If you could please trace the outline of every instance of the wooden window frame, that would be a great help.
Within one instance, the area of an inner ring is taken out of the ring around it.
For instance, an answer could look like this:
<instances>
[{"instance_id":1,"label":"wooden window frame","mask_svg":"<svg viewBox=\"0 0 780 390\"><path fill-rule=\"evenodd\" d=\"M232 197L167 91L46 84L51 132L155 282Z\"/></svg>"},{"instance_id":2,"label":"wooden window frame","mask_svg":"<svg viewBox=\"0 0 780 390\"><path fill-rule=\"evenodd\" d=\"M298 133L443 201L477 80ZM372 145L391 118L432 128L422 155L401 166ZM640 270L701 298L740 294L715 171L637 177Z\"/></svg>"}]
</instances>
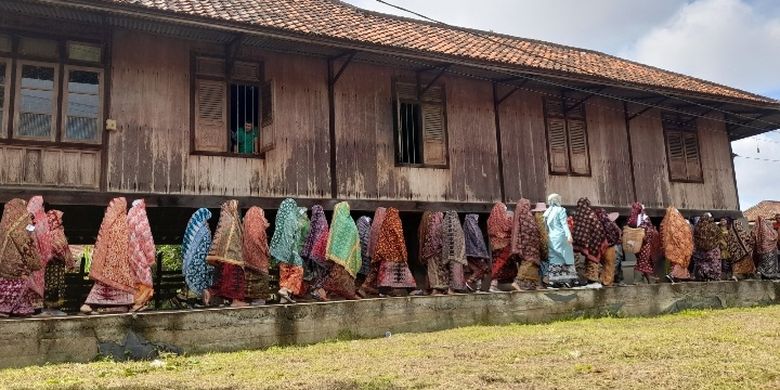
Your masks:
<instances>
[{"instance_id":1,"label":"wooden window frame","mask_svg":"<svg viewBox=\"0 0 780 390\"><path fill-rule=\"evenodd\" d=\"M3 96L0 96L0 100L2 100L4 106L0 107L0 111L2 114L2 118L0 121L0 140L7 138L8 126L9 118L12 114L9 108L10 104L12 79L12 61L10 58L0 57L0 63L5 64L5 70L3 86Z\"/></svg>"},{"instance_id":2,"label":"wooden window frame","mask_svg":"<svg viewBox=\"0 0 780 390\"><path fill-rule=\"evenodd\" d=\"M566 108L567 99L562 93L554 99L560 99L562 104L561 108L562 116L556 115L552 115L548 112L547 97L542 97L542 103L545 131L546 152L548 164L548 174L552 176L592 177L592 162L590 152L590 139L588 131L586 106L584 102L580 102L579 105L582 112L582 118L573 118L569 117L568 112L577 107ZM554 171L551 152L549 121L550 118L563 120L564 124L564 130L567 144L566 148L567 172L562 172ZM569 131L569 120L579 120L583 123L585 138L587 165L587 173L581 173L573 172L571 161L572 161L572 156Z\"/></svg>"},{"instance_id":3,"label":"wooden window frame","mask_svg":"<svg viewBox=\"0 0 780 390\"><path fill-rule=\"evenodd\" d=\"M106 39L74 35L61 36L32 31L13 29L0 29L0 34L9 36L11 40L11 52L0 52L0 59L9 63L7 89L8 99L5 104L7 116L0 130L0 144L7 145L37 146L42 147L68 147L89 150L100 150L105 139L105 123L109 102L108 90L110 86L108 79L105 75L110 73L110 63L109 59L110 41ZM65 93L63 82L65 66L80 66L101 71L102 77L100 86L102 93L99 104L100 110L99 124L101 129L98 135L100 142L85 141L71 142L62 140L62 135L63 97ZM17 122L19 81L17 76L21 70L21 65L26 63L41 64L54 66L57 79L54 86L55 102L53 128L53 139L44 139L36 137L20 137L15 135L15 126ZM22 37L45 39L56 41L58 51L56 59L24 55L19 53L19 42ZM101 48L101 58L99 63L74 60L68 60L67 46L70 42L76 42Z\"/></svg>"},{"instance_id":4,"label":"wooden window frame","mask_svg":"<svg viewBox=\"0 0 780 390\"><path fill-rule=\"evenodd\" d=\"M60 136L58 132L60 116L61 114L58 109L60 105L61 95L61 68L58 63L27 60L18 60L16 63L16 73L14 76L15 88L14 93L15 99L15 103L13 114L13 120L17 125L20 121L21 115L21 83L22 73L24 66L49 67L54 70L52 92L51 115L50 134L48 138L18 135L16 126L9 132L9 136L15 139L27 141L55 142L59 140Z\"/></svg>"},{"instance_id":5,"label":"wooden window frame","mask_svg":"<svg viewBox=\"0 0 780 390\"><path fill-rule=\"evenodd\" d=\"M249 63L258 65L259 69L258 81L249 81L231 77L229 61L223 56L207 53L200 53L192 52L190 60L191 64L190 123L190 155L197 156L208 156L259 159L265 159L266 153L274 148L274 143L261 144L264 133L263 128L271 124L264 125L263 108L263 89L265 84L269 83L273 89L273 81L265 81L264 61L241 58L234 59L231 63ZM226 114L225 126L226 138L225 152L218 152L197 150L196 141L196 109L197 83L198 79L225 82L225 105L224 109ZM258 89L258 100L256 104L258 112L258 125L260 132L258 150L251 154L246 154L229 151L231 134L230 121L230 111L232 95L230 91L231 85L253 86ZM199 58L208 58L223 61L225 68L225 75L221 76L211 75L198 75L197 67ZM270 104L275 105L273 97ZM271 94L276 93L271 90Z\"/></svg>"},{"instance_id":6,"label":"wooden window frame","mask_svg":"<svg viewBox=\"0 0 780 390\"><path fill-rule=\"evenodd\" d=\"M701 142L700 140L697 119L695 118L690 119L693 125L691 129L681 129L683 128L668 129L665 124L664 115L674 116L679 121L683 120L680 115L669 113L661 113L661 121L664 138L664 147L666 156L667 170L669 181L675 183L690 183L703 184L704 180L703 157L701 151ZM670 133L679 133L683 140L683 150L685 150L684 134L693 134L696 138L696 151L699 162L699 179L691 179L687 166L687 157L685 158L686 168L686 178L684 179L674 177L672 170L671 154L669 137Z\"/></svg>"},{"instance_id":7,"label":"wooden window frame","mask_svg":"<svg viewBox=\"0 0 780 390\"><path fill-rule=\"evenodd\" d=\"M105 81L104 72L102 68L89 67L76 65L65 65L63 69L62 96L60 128L60 135L62 142L71 143L75 142L79 143L102 144L104 127L104 106L99 102L103 102L105 98L104 89L105 91ZM99 83L98 90L98 101L99 99L97 119L96 139L92 140L70 140L65 137L66 132L69 103L67 98L69 93L67 85L68 85L69 75L70 71L76 71L93 72L98 74Z\"/></svg>"},{"instance_id":8,"label":"wooden window frame","mask_svg":"<svg viewBox=\"0 0 780 390\"><path fill-rule=\"evenodd\" d=\"M419 95L421 80L412 81L401 78L393 78L391 87L392 101L393 129L393 143L394 145L393 156L395 167L418 168L441 169L450 169L449 134L447 112L447 102L446 89L444 83L435 83L428 88L440 88L442 94L440 103L442 112L443 141L446 154L444 164L428 164L424 162L420 164L406 163L400 162L398 158L399 147L397 134L400 130L400 103L415 104L420 105L420 123L421 133L425 129L422 105L426 103ZM414 85L418 93L417 99L410 99L406 98L402 99L398 97L398 84L403 84ZM424 161L425 151L425 141L421 140L420 150ZM435 102L427 102L427 104L431 104Z\"/></svg>"}]
</instances>

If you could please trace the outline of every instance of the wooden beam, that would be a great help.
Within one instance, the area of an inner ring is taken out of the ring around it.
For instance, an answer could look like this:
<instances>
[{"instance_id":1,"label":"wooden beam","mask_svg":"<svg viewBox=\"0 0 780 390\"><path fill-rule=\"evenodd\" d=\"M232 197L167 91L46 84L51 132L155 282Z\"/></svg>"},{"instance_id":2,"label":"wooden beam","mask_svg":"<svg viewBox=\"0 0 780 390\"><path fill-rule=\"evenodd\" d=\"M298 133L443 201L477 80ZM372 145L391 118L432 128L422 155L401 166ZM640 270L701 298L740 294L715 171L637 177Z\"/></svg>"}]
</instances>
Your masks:
<instances>
[{"instance_id":1,"label":"wooden beam","mask_svg":"<svg viewBox=\"0 0 780 390\"><path fill-rule=\"evenodd\" d=\"M587 95L583 98L573 104L569 106L568 104L566 107L566 112L567 112L579 106L597 94L605 90L610 87L603 87L595 90L594 92Z\"/></svg>"},{"instance_id":2,"label":"wooden beam","mask_svg":"<svg viewBox=\"0 0 780 390\"><path fill-rule=\"evenodd\" d=\"M495 100L495 96L494 99L495 105L498 106L520 89L530 80L526 79L519 84L514 86L512 90L511 90L503 96ZM496 87L496 83L494 83L494 88Z\"/></svg>"},{"instance_id":3,"label":"wooden beam","mask_svg":"<svg viewBox=\"0 0 780 390\"><path fill-rule=\"evenodd\" d=\"M339 69L335 75L332 75L332 73L329 73L329 83L335 84L339 80L341 76L353 59L357 52L353 52L346 54L346 59ZM329 61L336 61L336 59L329 59Z\"/></svg>"},{"instance_id":4,"label":"wooden beam","mask_svg":"<svg viewBox=\"0 0 780 390\"><path fill-rule=\"evenodd\" d=\"M630 123L631 119L628 108L628 103L624 101L623 103L625 126L628 148L627 148L629 156L629 162L630 180L631 180L633 200L637 202L637 192L636 181L632 143L630 128Z\"/></svg>"},{"instance_id":5,"label":"wooden beam","mask_svg":"<svg viewBox=\"0 0 780 390\"><path fill-rule=\"evenodd\" d=\"M439 68L439 70L434 77L434 78L418 91L418 96L421 96L431 88L435 82L439 80L444 74L450 66L451 65L447 64Z\"/></svg>"},{"instance_id":6,"label":"wooden beam","mask_svg":"<svg viewBox=\"0 0 780 390\"><path fill-rule=\"evenodd\" d=\"M650 110L654 108L665 101L669 99L664 97L648 106L636 113L629 115L627 120L630 121Z\"/></svg>"},{"instance_id":7,"label":"wooden beam","mask_svg":"<svg viewBox=\"0 0 780 390\"><path fill-rule=\"evenodd\" d=\"M502 101L506 99L512 92L506 95L502 99L498 99L497 82L492 83L494 106L494 122L496 138L498 173L500 197L502 202L506 200L505 191L504 167L503 160L500 116L499 107ZM519 85L515 90L520 89Z\"/></svg>"}]
</instances>

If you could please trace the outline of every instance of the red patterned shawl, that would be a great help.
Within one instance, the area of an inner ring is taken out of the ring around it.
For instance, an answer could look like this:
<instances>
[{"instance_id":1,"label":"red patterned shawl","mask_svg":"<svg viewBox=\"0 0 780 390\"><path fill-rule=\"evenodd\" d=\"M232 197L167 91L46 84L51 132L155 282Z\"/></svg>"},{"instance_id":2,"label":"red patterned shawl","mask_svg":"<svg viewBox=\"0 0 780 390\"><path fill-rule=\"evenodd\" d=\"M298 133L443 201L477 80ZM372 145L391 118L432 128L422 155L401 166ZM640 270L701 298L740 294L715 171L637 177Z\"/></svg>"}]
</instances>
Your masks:
<instances>
[{"instance_id":1,"label":"red patterned shawl","mask_svg":"<svg viewBox=\"0 0 780 390\"><path fill-rule=\"evenodd\" d=\"M242 248L245 267L258 271L267 273L269 268L269 248L267 235L267 231L269 224L264 214L264 210L258 207L251 207L244 217L243 223L244 237Z\"/></svg>"},{"instance_id":2,"label":"red patterned shawl","mask_svg":"<svg viewBox=\"0 0 780 390\"><path fill-rule=\"evenodd\" d=\"M106 210L97 238L90 267L90 278L112 288L133 293L135 289L135 274L128 255L130 248L130 240L129 227L126 214L127 206L125 198L121 197L112 200Z\"/></svg>"},{"instance_id":3,"label":"red patterned shawl","mask_svg":"<svg viewBox=\"0 0 780 390\"><path fill-rule=\"evenodd\" d=\"M151 288L153 284L151 272L151 266L155 263L156 257L156 250L146 210L144 199L136 199L132 204L127 217L129 228L129 255L131 263L135 272L136 282Z\"/></svg>"}]
</instances>

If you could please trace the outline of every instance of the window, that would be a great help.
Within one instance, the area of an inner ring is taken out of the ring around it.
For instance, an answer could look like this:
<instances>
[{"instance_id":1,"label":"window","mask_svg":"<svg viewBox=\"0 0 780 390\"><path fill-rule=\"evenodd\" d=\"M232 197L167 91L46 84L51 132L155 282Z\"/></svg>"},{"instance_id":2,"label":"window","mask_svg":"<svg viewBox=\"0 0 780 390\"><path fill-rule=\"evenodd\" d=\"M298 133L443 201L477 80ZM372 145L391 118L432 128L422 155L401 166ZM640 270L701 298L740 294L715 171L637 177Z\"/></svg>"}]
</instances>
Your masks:
<instances>
[{"instance_id":1,"label":"window","mask_svg":"<svg viewBox=\"0 0 780 390\"><path fill-rule=\"evenodd\" d=\"M270 81L263 82L262 66L257 63L236 61L232 65L232 69L228 72L226 63L222 58L196 57L195 62L193 133L193 152L245 155L260 155L271 148L268 135L260 133L262 129L272 124L273 100L272 91L274 86Z\"/></svg>"},{"instance_id":2,"label":"window","mask_svg":"<svg viewBox=\"0 0 780 390\"><path fill-rule=\"evenodd\" d=\"M698 134L696 126L696 118L678 114L664 113L662 116L662 123L665 136L667 157L670 177L670 181L693 182L702 182L703 179L699 146Z\"/></svg>"},{"instance_id":3,"label":"window","mask_svg":"<svg viewBox=\"0 0 780 390\"><path fill-rule=\"evenodd\" d=\"M547 134L549 169L552 174L561 174L577 176L587 176L591 174L590 168L589 151L584 105L580 103L573 107L564 98L545 98L544 104Z\"/></svg>"},{"instance_id":4,"label":"window","mask_svg":"<svg viewBox=\"0 0 780 390\"><path fill-rule=\"evenodd\" d=\"M0 137L33 142L91 143L100 144L103 127L103 90L102 47L96 44L72 41L63 41L23 36L0 35L0 53L6 52L9 58L0 58ZM65 53L64 47L72 48Z\"/></svg>"},{"instance_id":5,"label":"window","mask_svg":"<svg viewBox=\"0 0 780 390\"><path fill-rule=\"evenodd\" d=\"M440 86L430 86L423 92L417 84L411 83L395 82L395 118L394 122L396 151L396 163L404 165L413 165L437 167L446 167L448 163L448 155L446 133L445 102L444 88Z\"/></svg>"}]
</instances>

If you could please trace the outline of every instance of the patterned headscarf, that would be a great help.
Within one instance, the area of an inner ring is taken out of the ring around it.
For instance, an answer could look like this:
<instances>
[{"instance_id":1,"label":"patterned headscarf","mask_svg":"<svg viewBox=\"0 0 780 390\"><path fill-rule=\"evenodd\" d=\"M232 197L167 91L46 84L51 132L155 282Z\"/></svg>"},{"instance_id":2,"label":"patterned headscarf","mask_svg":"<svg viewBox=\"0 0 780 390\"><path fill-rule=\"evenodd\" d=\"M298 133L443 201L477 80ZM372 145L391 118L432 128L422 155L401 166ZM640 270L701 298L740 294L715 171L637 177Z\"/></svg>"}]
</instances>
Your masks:
<instances>
[{"instance_id":1,"label":"patterned headscarf","mask_svg":"<svg viewBox=\"0 0 780 390\"><path fill-rule=\"evenodd\" d=\"M609 214L603 209L598 209L596 213L603 227L608 246L611 247L620 244L622 236L622 231L616 223L609 218Z\"/></svg>"},{"instance_id":2,"label":"patterned headscarf","mask_svg":"<svg viewBox=\"0 0 780 390\"><path fill-rule=\"evenodd\" d=\"M59 210L48 210L47 215L52 246L52 250L53 258L63 261L67 269L73 269L76 265L76 259L70 249L67 238L65 234L62 218L63 212Z\"/></svg>"},{"instance_id":3,"label":"patterned headscarf","mask_svg":"<svg viewBox=\"0 0 780 390\"><path fill-rule=\"evenodd\" d=\"M133 202L127 216L130 236L129 243L129 257L135 273L136 282L152 288L153 284L151 272L151 266L155 263L156 257L156 250L146 210L144 199L138 199Z\"/></svg>"},{"instance_id":4,"label":"patterned headscarf","mask_svg":"<svg viewBox=\"0 0 780 390\"><path fill-rule=\"evenodd\" d=\"M531 211L531 202L527 199L523 198L518 201L514 214L511 244L511 253L520 257L520 259L530 261L535 263L539 263L541 259L540 252L540 237L538 227L535 219Z\"/></svg>"},{"instance_id":5,"label":"patterned headscarf","mask_svg":"<svg viewBox=\"0 0 780 390\"><path fill-rule=\"evenodd\" d=\"M694 250L694 242L689 223L677 209L673 207L668 207L664 218L661 224L661 238L665 256L669 261L682 267L687 268Z\"/></svg>"},{"instance_id":6,"label":"patterned headscarf","mask_svg":"<svg viewBox=\"0 0 780 390\"><path fill-rule=\"evenodd\" d=\"M131 293L135 292L135 273L129 257L130 243L130 232L126 214L127 206L125 198L119 197L111 201L105 213L94 248L89 277L94 280L113 288Z\"/></svg>"},{"instance_id":7,"label":"patterned headscarf","mask_svg":"<svg viewBox=\"0 0 780 390\"><path fill-rule=\"evenodd\" d=\"M208 221L212 216L211 211L205 208L201 208L196 211L189 220L184 234L182 246L183 262L183 266L182 271L188 288L200 295L206 289L212 286L213 282L213 278L214 268L206 262L206 258L209 252L212 240L212 236Z\"/></svg>"},{"instance_id":8,"label":"patterned headscarf","mask_svg":"<svg viewBox=\"0 0 780 390\"><path fill-rule=\"evenodd\" d=\"M246 267L253 270L263 272L267 272L269 267L269 249L267 235L267 229L269 225L263 209L253 205L247 212L244 217L243 223L244 239L242 246L243 256Z\"/></svg>"},{"instance_id":9,"label":"patterned headscarf","mask_svg":"<svg viewBox=\"0 0 780 390\"><path fill-rule=\"evenodd\" d=\"M697 251L708 252L718 247L718 239L721 233L713 217L708 213L703 215L695 226L694 233L694 243Z\"/></svg>"},{"instance_id":10,"label":"patterned headscarf","mask_svg":"<svg viewBox=\"0 0 780 390\"><path fill-rule=\"evenodd\" d=\"M442 226L444 218L444 214L440 212L430 212L428 216L428 225L426 229L426 235L420 239L424 240L420 255L421 263L424 264L434 264L437 258L441 258L443 242Z\"/></svg>"},{"instance_id":11,"label":"patterned headscarf","mask_svg":"<svg viewBox=\"0 0 780 390\"><path fill-rule=\"evenodd\" d=\"M207 260L210 264L225 263L243 267L244 263L242 251L243 239L243 233L239 213L237 200L228 200L222 205L218 224Z\"/></svg>"},{"instance_id":12,"label":"patterned headscarf","mask_svg":"<svg viewBox=\"0 0 780 390\"><path fill-rule=\"evenodd\" d=\"M574 217L574 229L572 233L575 247L587 249L590 254L596 255L600 252L602 244L606 238L603 226L593 209L591 208L591 204L588 198L580 198L577 203L576 210Z\"/></svg>"},{"instance_id":13,"label":"patterned headscarf","mask_svg":"<svg viewBox=\"0 0 780 390\"><path fill-rule=\"evenodd\" d=\"M305 242L301 251L301 258L308 259L314 261L319 264L324 266L326 263L326 256L325 254L329 231L328 223L323 208L319 205L312 206L312 216L310 222L310 227Z\"/></svg>"},{"instance_id":14,"label":"patterned headscarf","mask_svg":"<svg viewBox=\"0 0 780 390\"><path fill-rule=\"evenodd\" d=\"M765 218L759 216L753 230L755 238L755 252L760 255L771 253L777 249L778 234Z\"/></svg>"},{"instance_id":15,"label":"patterned headscarf","mask_svg":"<svg viewBox=\"0 0 780 390\"><path fill-rule=\"evenodd\" d=\"M493 207L487 221L487 227L491 249L493 251L502 249L511 243L510 242L512 228L512 219L508 211L507 207L504 203L498 202Z\"/></svg>"},{"instance_id":16,"label":"patterned headscarf","mask_svg":"<svg viewBox=\"0 0 780 390\"><path fill-rule=\"evenodd\" d=\"M398 209L392 208L387 209L381 229L379 233L379 237L376 248L375 261L405 263L407 262L408 256L402 225Z\"/></svg>"},{"instance_id":17,"label":"patterned headscarf","mask_svg":"<svg viewBox=\"0 0 780 390\"><path fill-rule=\"evenodd\" d=\"M466 256L479 259L490 259L491 257L488 251L483 233L478 223L479 216L476 214L467 214L463 223L463 227L465 238L465 248Z\"/></svg>"},{"instance_id":18,"label":"patterned headscarf","mask_svg":"<svg viewBox=\"0 0 780 390\"><path fill-rule=\"evenodd\" d=\"M628 221L628 225L635 228L639 227L645 218L644 207L641 203L635 202L632 204L630 216Z\"/></svg>"},{"instance_id":19,"label":"patterned headscarf","mask_svg":"<svg viewBox=\"0 0 780 390\"><path fill-rule=\"evenodd\" d=\"M0 239L2 239L2 246L0 246L0 277L8 279L21 279L28 276L35 271L40 270L42 266L38 250L31 233L28 228L32 223L32 217L26 208L26 202L21 199L13 199L5 204L3 214L0 220Z\"/></svg>"},{"instance_id":20,"label":"patterned headscarf","mask_svg":"<svg viewBox=\"0 0 780 390\"><path fill-rule=\"evenodd\" d=\"M386 214L386 210L384 207L380 207L375 210L373 221L371 226L369 246L368 248L370 256L373 262L378 261L376 257L376 251L380 233Z\"/></svg>"},{"instance_id":21,"label":"patterned headscarf","mask_svg":"<svg viewBox=\"0 0 780 390\"><path fill-rule=\"evenodd\" d=\"M370 272L371 257L368 248L371 236L371 218L367 216L361 216L357 222L357 226L360 238L361 250L361 256L362 258L360 274L366 275Z\"/></svg>"},{"instance_id":22,"label":"patterned headscarf","mask_svg":"<svg viewBox=\"0 0 780 390\"><path fill-rule=\"evenodd\" d=\"M347 202L340 202L335 207L331 227L327 241L327 246L326 253L327 259L343 267L351 276L356 277L362 263L360 244L360 240L357 226L350 215L350 208Z\"/></svg>"},{"instance_id":23,"label":"patterned headscarf","mask_svg":"<svg viewBox=\"0 0 780 390\"><path fill-rule=\"evenodd\" d=\"M299 253L296 249L296 245L300 232L298 225L299 212L297 204L293 199L287 198L281 203L276 216L275 225L275 230L271 240L270 247L271 260L273 265L281 263L298 266L302 266L303 263Z\"/></svg>"},{"instance_id":24,"label":"patterned headscarf","mask_svg":"<svg viewBox=\"0 0 780 390\"><path fill-rule=\"evenodd\" d=\"M296 241L295 248L296 253L300 254L303 248L305 241L308 236L310 227L310 221L307 214L307 208L303 207L298 207L297 222L298 233Z\"/></svg>"},{"instance_id":25,"label":"patterned headscarf","mask_svg":"<svg viewBox=\"0 0 780 390\"><path fill-rule=\"evenodd\" d=\"M457 212L450 210L445 213L441 231L442 233L442 257L445 263L456 262L456 263L467 264L465 253L465 236L459 220Z\"/></svg>"},{"instance_id":26,"label":"patterned headscarf","mask_svg":"<svg viewBox=\"0 0 780 390\"><path fill-rule=\"evenodd\" d=\"M752 257L754 249L754 242L753 238L746 228L742 221L743 220L736 220L731 223L729 231L728 244L729 252L731 255L732 262L738 262L747 257Z\"/></svg>"}]
</instances>

